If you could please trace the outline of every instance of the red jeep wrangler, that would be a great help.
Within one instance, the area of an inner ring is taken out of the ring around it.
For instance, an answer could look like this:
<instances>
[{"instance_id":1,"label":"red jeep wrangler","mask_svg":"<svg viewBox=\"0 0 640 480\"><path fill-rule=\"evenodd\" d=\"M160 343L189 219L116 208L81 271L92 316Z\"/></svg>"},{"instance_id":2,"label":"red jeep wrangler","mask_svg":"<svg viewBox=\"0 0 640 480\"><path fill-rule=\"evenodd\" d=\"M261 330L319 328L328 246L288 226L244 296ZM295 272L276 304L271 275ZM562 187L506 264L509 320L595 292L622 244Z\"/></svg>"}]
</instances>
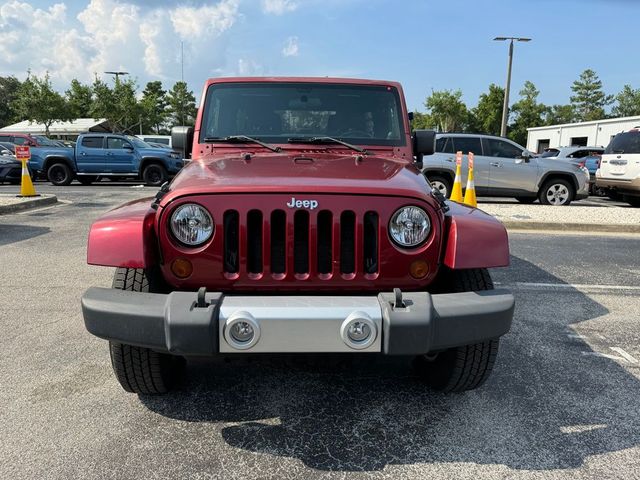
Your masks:
<instances>
[{"instance_id":1,"label":"red jeep wrangler","mask_svg":"<svg viewBox=\"0 0 640 480\"><path fill-rule=\"evenodd\" d=\"M482 211L448 202L432 189L418 168L424 155L434 153L434 131L412 132L401 86L395 82L324 78L226 78L207 81L195 128L175 127L172 143L194 159L154 197L128 203L107 213L93 224L88 239L88 264L117 267L112 288L89 288L82 298L83 319L89 332L109 341L114 373L125 390L141 394L166 393L179 380L186 357L281 352L345 352L416 356L416 370L435 390L460 391L476 388L487 379L495 361L500 337L510 329L515 301L508 291L494 289L487 268L509 264L508 237L502 224Z\"/></svg>"}]
</instances>

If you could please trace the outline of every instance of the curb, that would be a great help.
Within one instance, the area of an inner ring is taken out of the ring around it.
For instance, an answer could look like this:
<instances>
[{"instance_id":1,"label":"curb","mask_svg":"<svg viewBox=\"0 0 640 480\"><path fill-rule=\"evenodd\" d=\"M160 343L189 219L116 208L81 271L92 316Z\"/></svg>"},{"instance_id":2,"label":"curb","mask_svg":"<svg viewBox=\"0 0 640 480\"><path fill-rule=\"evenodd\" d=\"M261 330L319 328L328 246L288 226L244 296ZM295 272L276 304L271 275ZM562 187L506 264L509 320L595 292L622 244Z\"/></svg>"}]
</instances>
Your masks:
<instances>
[{"instance_id":1,"label":"curb","mask_svg":"<svg viewBox=\"0 0 640 480\"><path fill-rule=\"evenodd\" d=\"M4 214L8 214L30 209L42 207L55 204L59 201L55 195L50 195L36 198L29 200L20 202L13 204L0 206L0 215Z\"/></svg>"},{"instance_id":2,"label":"curb","mask_svg":"<svg viewBox=\"0 0 640 480\"><path fill-rule=\"evenodd\" d=\"M524 221L502 221L503 225L509 230L529 230L552 231L579 232L608 233L640 233L640 225L628 224L599 224L577 223L560 223L546 222Z\"/></svg>"}]
</instances>

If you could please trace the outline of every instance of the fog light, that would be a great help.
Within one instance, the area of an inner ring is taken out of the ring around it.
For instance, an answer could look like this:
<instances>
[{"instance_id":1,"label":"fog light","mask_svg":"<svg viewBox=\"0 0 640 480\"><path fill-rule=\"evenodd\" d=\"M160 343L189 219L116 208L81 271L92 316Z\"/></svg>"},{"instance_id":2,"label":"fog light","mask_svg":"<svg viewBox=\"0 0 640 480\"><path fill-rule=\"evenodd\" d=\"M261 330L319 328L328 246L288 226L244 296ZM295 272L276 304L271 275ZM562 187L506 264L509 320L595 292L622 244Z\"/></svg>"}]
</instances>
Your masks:
<instances>
[{"instance_id":1,"label":"fog light","mask_svg":"<svg viewBox=\"0 0 640 480\"><path fill-rule=\"evenodd\" d=\"M429 271L429 267L427 262L423 260L415 260L410 266L410 275L415 279L423 279L428 275Z\"/></svg>"},{"instance_id":2,"label":"fog light","mask_svg":"<svg viewBox=\"0 0 640 480\"><path fill-rule=\"evenodd\" d=\"M260 337L260 328L258 323L250 313L245 311L236 311L225 322L223 335L227 343L234 348L241 350L248 349L257 343Z\"/></svg>"},{"instance_id":3,"label":"fog light","mask_svg":"<svg viewBox=\"0 0 640 480\"><path fill-rule=\"evenodd\" d=\"M171 265L171 270L174 275L179 278L183 279L188 277L192 274L193 270L193 266L189 260L178 258L173 261Z\"/></svg>"},{"instance_id":4,"label":"fog light","mask_svg":"<svg viewBox=\"0 0 640 480\"><path fill-rule=\"evenodd\" d=\"M239 321L234 323L230 329L230 334L233 339L241 343L249 342L254 336L255 332L252 326L247 322Z\"/></svg>"},{"instance_id":5,"label":"fog light","mask_svg":"<svg viewBox=\"0 0 640 480\"><path fill-rule=\"evenodd\" d=\"M348 316L341 325L340 332L341 337L345 344L354 349L364 349L370 346L376 340L377 334L377 329L375 324L371 318L367 313L360 311L355 311Z\"/></svg>"}]
</instances>

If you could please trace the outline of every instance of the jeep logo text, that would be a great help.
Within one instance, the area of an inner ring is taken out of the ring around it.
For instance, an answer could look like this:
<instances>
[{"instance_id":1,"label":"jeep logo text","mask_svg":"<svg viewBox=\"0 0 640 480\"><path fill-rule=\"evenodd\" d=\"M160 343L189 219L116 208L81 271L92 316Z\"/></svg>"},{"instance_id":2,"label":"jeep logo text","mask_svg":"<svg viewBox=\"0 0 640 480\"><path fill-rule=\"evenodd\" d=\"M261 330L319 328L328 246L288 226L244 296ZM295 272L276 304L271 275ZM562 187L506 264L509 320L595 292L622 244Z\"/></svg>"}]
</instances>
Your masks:
<instances>
[{"instance_id":1,"label":"jeep logo text","mask_svg":"<svg viewBox=\"0 0 640 480\"><path fill-rule=\"evenodd\" d=\"M293 196L290 201L286 205L290 208L304 208L312 210L318 207L318 201L314 200L297 200Z\"/></svg>"}]
</instances>

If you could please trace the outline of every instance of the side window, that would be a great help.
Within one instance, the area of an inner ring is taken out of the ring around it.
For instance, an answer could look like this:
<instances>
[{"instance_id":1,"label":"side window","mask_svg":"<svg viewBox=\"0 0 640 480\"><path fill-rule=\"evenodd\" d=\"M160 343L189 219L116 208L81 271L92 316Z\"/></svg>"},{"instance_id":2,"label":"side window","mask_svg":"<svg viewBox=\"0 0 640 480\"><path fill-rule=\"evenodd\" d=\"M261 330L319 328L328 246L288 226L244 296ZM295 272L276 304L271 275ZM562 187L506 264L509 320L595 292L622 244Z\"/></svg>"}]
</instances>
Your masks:
<instances>
[{"instance_id":1,"label":"side window","mask_svg":"<svg viewBox=\"0 0 640 480\"><path fill-rule=\"evenodd\" d=\"M13 143L17 145L24 145L28 143L28 139L27 139L23 137L14 137Z\"/></svg>"},{"instance_id":2,"label":"side window","mask_svg":"<svg viewBox=\"0 0 640 480\"><path fill-rule=\"evenodd\" d=\"M10 136L4 136L0 135L0 142L6 142L13 143L12 141L12 137Z\"/></svg>"},{"instance_id":3,"label":"side window","mask_svg":"<svg viewBox=\"0 0 640 480\"><path fill-rule=\"evenodd\" d=\"M131 144L126 140L121 138L113 137L108 137L107 142L107 149L122 149L126 147L131 147Z\"/></svg>"},{"instance_id":4,"label":"side window","mask_svg":"<svg viewBox=\"0 0 640 480\"><path fill-rule=\"evenodd\" d=\"M453 145L451 139L447 137L442 137L436 140L436 152L447 153L453 153Z\"/></svg>"},{"instance_id":5,"label":"side window","mask_svg":"<svg viewBox=\"0 0 640 480\"><path fill-rule=\"evenodd\" d=\"M501 140L493 139L487 139L486 144L488 148L487 156L505 158L512 158L514 159L522 155L522 150L515 146L510 143Z\"/></svg>"},{"instance_id":6,"label":"side window","mask_svg":"<svg viewBox=\"0 0 640 480\"><path fill-rule=\"evenodd\" d=\"M103 138L101 137L83 137L81 144L83 147L90 148L103 148Z\"/></svg>"},{"instance_id":7,"label":"side window","mask_svg":"<svg viewBox=\"0 0 640 480\"><path fill-rule=\"evenodd\" d=\"M480 138L474 137L454 137L450 140L453 140L453 151L462 151L465 156L469 151L477 155L482 155L481 143Z\"/></svg>"},{"instance_id":8,"label":"side window","mask_svg":"<svg viewBox=\"0 0 640 480\"><path fill-rule=\"evenodd\" d=\"M589 155L589 151L587 150L578 150L567 156L570 158L577 158L575 159L583 158Z\"/></svg>"}]
</instances>

